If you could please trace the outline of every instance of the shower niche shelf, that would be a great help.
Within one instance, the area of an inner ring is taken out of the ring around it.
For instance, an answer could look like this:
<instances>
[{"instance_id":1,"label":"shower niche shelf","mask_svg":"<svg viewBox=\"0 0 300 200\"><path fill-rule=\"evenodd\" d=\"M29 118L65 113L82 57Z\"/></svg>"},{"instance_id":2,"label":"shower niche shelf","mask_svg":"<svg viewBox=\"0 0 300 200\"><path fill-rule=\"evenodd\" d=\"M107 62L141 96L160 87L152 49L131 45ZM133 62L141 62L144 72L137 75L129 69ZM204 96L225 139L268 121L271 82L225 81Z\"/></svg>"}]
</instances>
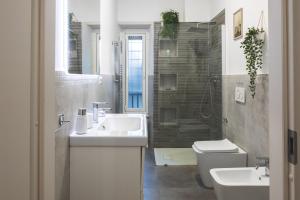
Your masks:
<instances>
[{"instance_id":1,"label":"shower niche shelf","mask_svg":"<svg viewBox=\"0 0 300 200\"><path fill-rule=\"evenodd\" d=\"M177 74L160 74L159 77L159 90L162 91L176 91L177 89Z\"/></svg>"},{"instance_id":2,"label":"shower niche shelf","mask_svg":"<svg viewBox=\"0 0 300 200\"><path fill-rule=\"evenodd\" d=\"M177 40L165 39L161 39L163 38L159 39L159 57L177 57L178 55L178 51Z\"/></svg>"},{"instance_id":3,"label":"shower niche shelf","mask_svg":"<svg viewBox=\"0 0 300 200\"><path fill-rule=\"evenodd\" d=\"M160 125L165 126L176 126L177 124L177 109L175 108L160 108Z\"/></svg>"}]
</instances>

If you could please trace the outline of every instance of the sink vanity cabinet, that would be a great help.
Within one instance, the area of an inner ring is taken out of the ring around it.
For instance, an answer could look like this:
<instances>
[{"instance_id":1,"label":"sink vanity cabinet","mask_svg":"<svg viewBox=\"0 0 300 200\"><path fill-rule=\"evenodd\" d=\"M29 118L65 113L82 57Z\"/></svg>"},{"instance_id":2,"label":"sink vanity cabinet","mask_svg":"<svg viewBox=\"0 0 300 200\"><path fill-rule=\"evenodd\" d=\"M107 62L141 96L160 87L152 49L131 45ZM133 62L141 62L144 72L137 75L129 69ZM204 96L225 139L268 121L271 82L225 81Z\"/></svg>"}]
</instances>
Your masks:
<instances>
[{"instance_id":1,"label":"sink vanity cabinet","mask_svg":"<svg viewBox=\"0 0 300 200\"><path fill-rule=\"evenodd\" d=\"M93 200L139 200L143 199L143 173L144 147L71 147L71 200L86 200L84 199Z\"/></svg>"},{"instance_id":2,"label":"sink vanity cabinet","mask_svg":"<svg viewBox=\"0 0 300 200\"><path fill-rule=\"evenodd\" d=\"M147 144L147 126L145 115L133 115L113 114L99 120L99 124L95 125L93 129L89 130L87 134L81 135L72 134L70 137L71 150L70 151L70 162L71 166L70 170L70 200L77 200L143 200L143 180L145 147Z\"/></svg>"}]
</instances>

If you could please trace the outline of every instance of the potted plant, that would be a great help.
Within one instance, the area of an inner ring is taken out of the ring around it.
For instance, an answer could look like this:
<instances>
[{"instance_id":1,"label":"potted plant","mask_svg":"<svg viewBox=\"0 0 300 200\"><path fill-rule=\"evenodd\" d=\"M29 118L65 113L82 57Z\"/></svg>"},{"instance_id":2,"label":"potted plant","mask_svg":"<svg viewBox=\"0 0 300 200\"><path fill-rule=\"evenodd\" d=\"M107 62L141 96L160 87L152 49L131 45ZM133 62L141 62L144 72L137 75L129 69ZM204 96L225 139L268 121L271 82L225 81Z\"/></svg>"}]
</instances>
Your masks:
<instances>
[{"instance_id":1,"label":"potted plant","mask_svg":"<svg viewBox=\"0 0 300 200\"><path fill-rule=\"evenodd\" d=\"M256 85L257 71L258 69L262 69L263 61L263 50L265 35L265 31L261 28L262 29L259 28L251 27L246 34L245 38L241 44L241 48L243 48L245 57L246 59L246 69L250 77L249 87L251 94L252 98L256 97L255 96Z\"/></svg>"},{"instance_id":2,"label":"potted plant","mask_svg":"<svg viewBox=\"0 0 300 200\"><path fill-rule=\"evenodd\" d=\"M177 36L178 28L179 18L179 14L177 11L173 10L168 10L170 11L163 12L161 13L162 19L162 29L160 33L161 36L164 37L168 37L172 39L176 38Z\"/></svg>"}]
</instances>

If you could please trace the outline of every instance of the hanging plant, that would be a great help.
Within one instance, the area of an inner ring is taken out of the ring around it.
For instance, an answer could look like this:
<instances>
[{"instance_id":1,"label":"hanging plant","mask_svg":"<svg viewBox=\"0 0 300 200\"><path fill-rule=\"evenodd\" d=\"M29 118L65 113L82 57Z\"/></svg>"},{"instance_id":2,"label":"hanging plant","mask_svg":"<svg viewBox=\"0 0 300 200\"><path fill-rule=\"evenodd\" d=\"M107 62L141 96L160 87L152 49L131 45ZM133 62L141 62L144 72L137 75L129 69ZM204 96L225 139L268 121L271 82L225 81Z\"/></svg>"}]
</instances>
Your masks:
<instances>
[{"instance_id":1,"label":"hanging plant","mask_svg":"<svg viewBox=\"0 0 300 200\"><path fill-rule=\"evenodd\" d=\"M251 93L252 98L256 97L255 96L256 86L257 71L258 69L262 69L263 63L263 53L264 39L264 35L265 33L263 29L255 28L256 27L252 27L250 28L249 28L244 40L241 44L241 48L243 48L245 57L246 59L246 69L250 78L249 88Z\"/></svg>"},{"instance_id":2,"label":"hanging plant","mask_svg":"<svg viewBox=\"0 0 300 200\"><path fill-rule=\"evenodd\" d=\"M179 14L178 12L174 10L169 10L171 11L163 12L161 13L162 19L162 29L160 33L161 36L164 37L168 37L172 39L176 38L177 37L178 29L179 18Z\"/></svg>"}]
</instances>

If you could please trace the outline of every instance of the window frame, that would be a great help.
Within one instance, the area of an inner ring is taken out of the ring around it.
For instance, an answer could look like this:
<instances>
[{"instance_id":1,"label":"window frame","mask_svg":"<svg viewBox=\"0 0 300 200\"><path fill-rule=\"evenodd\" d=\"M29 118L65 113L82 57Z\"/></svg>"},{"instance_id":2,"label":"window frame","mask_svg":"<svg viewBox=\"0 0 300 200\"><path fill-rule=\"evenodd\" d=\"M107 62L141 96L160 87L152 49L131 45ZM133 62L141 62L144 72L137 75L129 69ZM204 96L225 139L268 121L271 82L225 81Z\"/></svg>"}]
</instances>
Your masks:
<instances>
[{"instance_id":1,"label":"window frame","mask_svg":"<svg viewBox=\"0 0 300 200\"><path fill-rule=\"evenodd\" d=\"M125 57L124 66L124 73L123 77L124 82L123 83L124 87L123 94L124 99L123 104L123 109L125 113L146 113L148 109L148 99L147 101L148 96L148 92L147 87L148 87L147 66L147 33L145 32L127 32L123 35L125 36L124 41L125 45L124 52L124 59ZM128 83L128 60L128 41L129 36L142 36L143 44L143 81L142 94L143 108L129 108L128 105L128 88L129 90Z\"/></svg>"}]
</instances>

